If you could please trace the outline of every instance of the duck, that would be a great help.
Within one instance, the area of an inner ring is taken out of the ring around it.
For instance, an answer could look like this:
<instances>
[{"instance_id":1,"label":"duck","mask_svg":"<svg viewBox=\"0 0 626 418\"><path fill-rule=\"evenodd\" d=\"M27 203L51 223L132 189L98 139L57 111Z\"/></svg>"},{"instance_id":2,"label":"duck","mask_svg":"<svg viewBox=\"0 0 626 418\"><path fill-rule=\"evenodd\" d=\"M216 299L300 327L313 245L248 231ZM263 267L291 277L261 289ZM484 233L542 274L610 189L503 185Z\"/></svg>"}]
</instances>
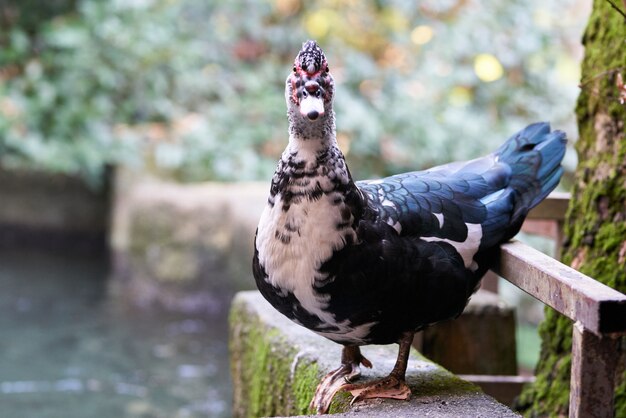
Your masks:
<instances>
[{"instance_id":1,"label":"duck","mask_svg":"<svg viewBox=\"0 0 626 418\"><path fill-rule=\"evenodd\" d=\"M353 403L372 398L408 399L412 393L405 380L408 357L415 333L433 324L460 316L483 276L496 262L500 246L518 233L529 211L547 197L560 181L567 139L564 132L552 129L547 122L532 123L514 134L492 153L472 160L454 162L423 170L402 173L383 178L355 181L338 146L333 105L335 85L325 54L315 40L303 42L285 84L289 140L271 180L268 197L255 234L252 268L256 286L265 299L277 310L292 321L342 346L340 365L321 379L310 405L317 414L326 414L337 391L350 391ZM363 345L399 344L398 355L394 367L385 378L358 384L362 366L369 368L373 365L360 351Z\"/></svg>"}]
</instances>

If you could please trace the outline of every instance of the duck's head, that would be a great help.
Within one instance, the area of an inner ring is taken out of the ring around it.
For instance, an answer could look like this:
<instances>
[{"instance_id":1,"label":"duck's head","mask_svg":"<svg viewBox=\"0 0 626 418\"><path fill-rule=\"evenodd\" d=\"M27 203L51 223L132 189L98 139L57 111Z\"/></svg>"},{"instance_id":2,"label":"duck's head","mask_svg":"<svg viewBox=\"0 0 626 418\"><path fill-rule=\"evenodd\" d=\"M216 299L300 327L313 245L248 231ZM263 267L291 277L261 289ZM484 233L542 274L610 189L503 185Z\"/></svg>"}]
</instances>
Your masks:
<instances>
[{"instance_id":1,"label":"duck's head","mask_svg":"<svg viewBox=\"0 0 626 418\"><path fill-rule=\"evenodd\" d=\"M304 43L294 62L293 70L286 81L286 97L287 105L290 111L295 110L304 118L310 121L315 121L323 118L327 112L331 111L332 102L334 91L334 81L329 69L326 58L322 50L315 41L310 40Z\"/></svg>"}]
</instances>

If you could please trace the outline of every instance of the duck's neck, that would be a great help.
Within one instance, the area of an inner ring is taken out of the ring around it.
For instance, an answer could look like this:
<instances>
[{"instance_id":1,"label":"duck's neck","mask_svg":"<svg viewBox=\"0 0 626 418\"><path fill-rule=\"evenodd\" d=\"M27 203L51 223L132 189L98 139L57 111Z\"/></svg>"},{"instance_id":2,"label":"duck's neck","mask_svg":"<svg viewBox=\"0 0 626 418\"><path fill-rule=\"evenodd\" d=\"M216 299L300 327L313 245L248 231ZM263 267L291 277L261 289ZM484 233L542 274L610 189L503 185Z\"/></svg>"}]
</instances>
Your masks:
<instances>
[{"instance_id":1,"label":"duck's neck","mask_svg":"<svg viewBox=\"0 0 626 418\"><path fill-rule=\"evenodd\" d=\"M319 180L325 179L337 184L347 184L351 182L351 178L345 162L345 158L338 146L335 134L334 117L330 116L318 121L301 123L301 119L295 123L290 125L290 134L289 143L282 157L283 161L288 163L298 173L303 170L302 174L311 180L315 177Z\"/></svg>"},{"instance_id":2,"label":"duck's neck","mask_svg":"<svg viewBox=\"0 0 626 418\"><path fill-rule=\"evenodd\" d=\"M333 114L326 114L323 119L312 122L305 120L297 115L290 115L290 134L289 143L282 156L273 179L270 200L271 205L276 195L281 194L281 201L284 209L288 208L293 204L304 204L318 199L323 195L329 196L339 194L344 198L358 194L347 167L343 154L338 148L335 136L334 118Z\"/></svg>"},{"instance_id":3,"label":"duck's neck","mask_svg":"<svg viewBox=\"0 0 626 418\"><path fill-rule=\"evenodd\" d=\"M290 146L298 144L296 143L319 143L320 146L336 146L336 139L335 116L331 106L318 120L310 121L302 116L297 109L290 107L288 111ZM313 147L313 144L308 145Z\"/></svg>"}]
</instances>

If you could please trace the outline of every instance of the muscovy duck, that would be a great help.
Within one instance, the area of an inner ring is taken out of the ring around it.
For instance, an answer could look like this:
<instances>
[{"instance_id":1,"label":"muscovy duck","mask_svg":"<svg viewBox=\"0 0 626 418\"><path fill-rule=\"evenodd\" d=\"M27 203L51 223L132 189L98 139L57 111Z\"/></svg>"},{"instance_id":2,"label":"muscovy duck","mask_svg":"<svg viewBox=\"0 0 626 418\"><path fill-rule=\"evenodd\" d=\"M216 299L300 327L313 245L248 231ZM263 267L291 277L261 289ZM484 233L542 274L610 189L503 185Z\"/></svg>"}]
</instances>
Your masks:
<instances>
[{"instance_id":1,"label":"muscovy duck","mask_svg":"<svg viewBox=\"0 0 626 418\"><path fill-rule=\"evenodd\" d=\"M566 138L563 132L551 131L548 123L532 124L512 136L492 154L471 161L450 163L424 171L410 172L380 179L354 182L336 140L333 106L334 84L324 53L315 41L306 41L295 59L293 71L287 78L285 91L289 124L289 144L283 153L271 182L270 194L256 232L253 271L258 290L276 309L293 321L343 346L341 366L323 378L310 405L319 413L326 413L337 390L349 390L355 396L353 401L375 397L408 399L410 391L404 380L409 352L414 333L429 325L458 316L496 258L499 246L518 232L527 213L555 188L562 174L561 161L565 151ZM362 345L399 343L399 352L395 366L387 378L359 385L350 383L360 375L360 365L371 367L371 363L359 352Z\"/></svg>"}]
</instances>

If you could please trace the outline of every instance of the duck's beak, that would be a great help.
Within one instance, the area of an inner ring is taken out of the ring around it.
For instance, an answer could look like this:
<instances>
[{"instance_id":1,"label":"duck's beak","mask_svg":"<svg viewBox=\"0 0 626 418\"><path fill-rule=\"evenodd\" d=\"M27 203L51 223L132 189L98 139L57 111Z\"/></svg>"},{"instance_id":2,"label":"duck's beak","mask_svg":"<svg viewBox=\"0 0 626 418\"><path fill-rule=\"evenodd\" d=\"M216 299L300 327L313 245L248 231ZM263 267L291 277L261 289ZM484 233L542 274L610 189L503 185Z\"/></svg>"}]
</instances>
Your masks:
<instances>
[{"instance_id":1,"label":"duck's beak","mask_svg":"<svg viewBox=\"0 0 626 418\"><path fill-rule=\"evenodd\" d=\"M300 102L300 113L305 117L312 121L313 121L324 115L324 103L322 97L316 97L312 95L308 95L306 98L302 98Z\"/></svg>"}]
</instances>

